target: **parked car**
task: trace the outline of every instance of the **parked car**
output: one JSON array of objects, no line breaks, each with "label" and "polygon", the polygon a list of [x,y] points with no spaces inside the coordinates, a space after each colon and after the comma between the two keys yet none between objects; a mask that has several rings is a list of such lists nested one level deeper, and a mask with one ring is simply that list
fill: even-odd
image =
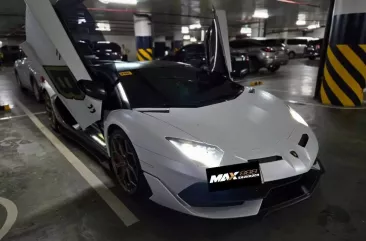
[{"label": "parked car", "polygon": [[231,52],[237,54],[241,55],[247,54],[249,58],[250,66],[250,72],[258,72],[262,68],[267,68],[271,72],[275,72],[279,69],[281,65],[284,65],[288,63],[288,59],[287,56],[283,55],[278,51],[275,48],[267,46],[256,40],[252,39],[242,39],[230,41]]},{"label": "parked car", "polygon": [[5,45],[0,48],[0,52],[1,52],[3,56],[3,60],[1,60],[5,63],[12,63],[20,57],[20,50],[19,46],[13,45]]},{"label": "parked car", "polygon": [[[187,63],[195,67],[200,68],[204,68],[207,63],[204,44],[190,44],[183,47],[176,52],[163,57],[161,60],[180,62]],[[247,54],[232,53],[231,55],[232,71],[232,75],[236,77],[244,77],[249,71],[249,58]]]},{"label": "parked car", "polygon": [[277,51],[278,53],[277,57],[281,59],[282,60],[281,65],[287,65],[289,61],[289,57],[288,55],[290,51],[287,45],[284,43],[279,39],[267,39],[261,38],[263,39],[255,39],[267,47],[270,47]]},{"label": "parked car", "polygon": [[121,47],[116,43],[107,41],[101,41],[97,42],[93,42],[92,45],[92,49],[94,53],[98,58],[106,60],[106,59],[113,60],[122,60],[123,58]]},{"label": "parked car", "polygon": [[304,50],[304,56],[309,58],[310,60],[314,60],[318,57],[320,57],[320,55],[323,43],[323,39],[316,39],[318,40],[313,40],[309,41],[307,45]]},{"label": "parked car", "polygon": [[44,87],[46,82],[45,79],[36,68],[32,67],[32,61],[28,59],[25,53],[24,52],[20,50],[20,58],[14,62],[14,72],[18,86],[23,90],[28,90],[32,91],[37,101],[40,102],[43,100],[43,94]]}]

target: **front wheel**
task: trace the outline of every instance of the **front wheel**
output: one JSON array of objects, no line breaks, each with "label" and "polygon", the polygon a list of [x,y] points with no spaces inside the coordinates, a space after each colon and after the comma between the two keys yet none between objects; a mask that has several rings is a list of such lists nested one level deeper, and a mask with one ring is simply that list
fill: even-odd
[{"label": "front wheel", "polygon": [[49,94],[45,90],[43,97],[45,102],[46,112],[47,115],[51,125],[51,127],[54,131],[59,132],[59,124],[56,117],[52,103]]},{"label": "front wheel", "polygon": [[15,71],[15,75],[16,79],[18,85],[21,90],[21,91],[25,91],[25,89],[20,79],[19,75],[17,71]]},{"label": "front wheel", "polygon": [[296,56],[295,52],[290,52],[289,54],[289,58],[292,59],[294,59]]},{"label": "front wheel", "polygon": [[280,67],[281,66],[270,66],[272,67],[268,67],[268,71],[269,71],[273,73],[277,71]]},{"label": "front wheel", "polygon": [[42,97],[40,89],[36,81],[34,80],[32,80],[32,87],[33,93],[37,101],[37,102],[41,102],[42,101]]},{"label": "front wheel", "polygon": [[146,180],[141,169],[140,162],[138,158],[135,150],[131,142],[125,133],[121,129],[117,129],[112,132],[109,138],[109,143],[111,159],[110,162],[110,167],[113,173],[117,183],[121,186],[124,192],[130,196],[146,196],[150,193],[148,185]]}]

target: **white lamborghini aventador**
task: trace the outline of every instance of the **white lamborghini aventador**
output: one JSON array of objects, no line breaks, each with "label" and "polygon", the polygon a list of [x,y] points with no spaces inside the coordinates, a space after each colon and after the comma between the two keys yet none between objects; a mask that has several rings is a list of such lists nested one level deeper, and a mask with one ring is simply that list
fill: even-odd
[{"label": "white lamborghini aventador", "polygon": [[322,167],[317,159],[318,143],[314,134],[305,121],[296,111],[274,96],[264,91],[244,87],[232,81],[229,74],[231,70],[227,32],[219,28],[227,23],[223,10],[214,12],[213,23],[206,36],[207,67],[204,71],[185,64],[159,61],[132,63],[86,58],[94,53],[85,53],[87,46],[80,49],[78,43],[96,32],[95,27],[88,24],[82,32],[82,26],[74,26],[75,22],[67,21],[72,14],[79,14],[82,10],[87,22],[92,17],[80,1],[75,1],[79,6],[70,7],[69,0],[62,0],[53,5],[47,0],[27,0],[27,28],[32,28],[27,34],[27,42],[22,45],[29,57],[38,61],[55,93],[49,90],[46,102],[53,128],[73,137],[97,156],[102,164],[108,164],[116,177],[117,182],[126,193],[150,199],[159,204],[184,213],[207,218],[228,218],[249,216],[290,205],[307,198],[313,191],[322,173]]}]

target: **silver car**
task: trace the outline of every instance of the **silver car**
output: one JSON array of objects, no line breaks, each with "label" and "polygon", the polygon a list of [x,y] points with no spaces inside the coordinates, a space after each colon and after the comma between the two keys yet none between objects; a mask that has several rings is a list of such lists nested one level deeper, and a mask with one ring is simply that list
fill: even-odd
[{"label": "silver car", "polygon": [[40,102],[43,100],[43,94],[44,86],[46,83],[45,78],[39,73],[40,72],[33,67],[32,68],[31,62],[24,53],[25,52],[21,52],[21,56],[20,59],[16,60],[14,64],[14,72],[17,82],[19,86],[22,90],[31,90],[34,95],[37,101]]},{"label": "silver car", "polygon": [[257,40],[249,39],[243,39],[239,40],[234,40],[230,42],[231,52],[238,53],[247,54],[250,59],[250,72],[258,72],[262,68],[267,68],[271,72],[275,72],[279,69],[281,65],[285,65],[289,62],[288,56],[286,52],[286,48],[283,46],[269,46]]}]

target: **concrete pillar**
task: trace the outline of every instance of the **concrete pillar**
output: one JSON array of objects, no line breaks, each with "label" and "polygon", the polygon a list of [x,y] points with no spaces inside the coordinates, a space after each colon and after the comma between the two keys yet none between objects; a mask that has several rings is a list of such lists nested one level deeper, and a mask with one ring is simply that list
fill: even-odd
[{"label": "concrete pillar", "polygon": [[252,32],[251,37],[255,38],[256,37],[264,37],[264,24],[260,22],[256,23],[250,25],[252,26],[250,26],[252,30]]},{"label": "concrete pillar", "polygon": [[165,55],[166,45],[166,40],[165,36],[159,36],[155,38],[154,39],[154,57],[157,58],[163,57]]},{"label": "concrete pillar", "polygon": [[152,40],[151,31],[151,16],[147,14],[134,14],[134,27],[136,39],[137,57],[138,61],[151,61],[153,58]]},{"label": "concrete pillar", "polygon": [[174,52],[175,52],[182,47],[183,47],[183,33],[182,35],[181,31],[178,31],[174,32],[174,33],[172,45],[172,48]]},{"label": "concrete pillar", "polygon": [[366,36],[365,32],[366,26],[366,0],[335,0],[334,8],[329,39],[324,41],[326,50],[326,56],[321,64],[325,66],[320,73],[318,80],[321,80],[320,93],[321,100],[323,104],[349,107],[362,105],[363,99],[363,89],[365,88],[366,74]]}]

